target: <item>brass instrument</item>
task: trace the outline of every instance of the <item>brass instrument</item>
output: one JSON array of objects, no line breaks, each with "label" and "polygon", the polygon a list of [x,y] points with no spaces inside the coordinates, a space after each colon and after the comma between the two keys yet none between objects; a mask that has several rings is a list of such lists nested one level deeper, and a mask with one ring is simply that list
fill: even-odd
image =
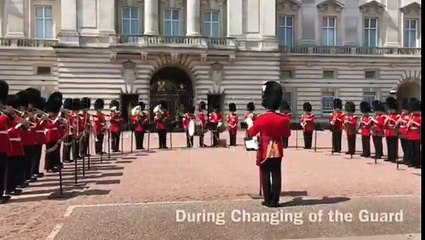
[{"label": "brass instrument", "polygon": [[418,130],[416,131],[420,130],[421,124],[422,123],[419,123],[413,120],[412,117],[413,119],[413,114],[412,114],[407,123],[406,126],[408,130]]},{"label": "brass instrument", "polygon": [[357,133],[356,128],[356,127],[351,124],[349,120],[352,118],[357,117],[355,116],[346,116],[349,118],[343,122],[342,127],[347,133],[348,135],[352,135],[356,133]]},{"label": "brass instrument", "polygon": [[163,110],[161,104],[157,105],[153,110],[154,115],[163,121],[166,120],[167,116],[166,112]]}]

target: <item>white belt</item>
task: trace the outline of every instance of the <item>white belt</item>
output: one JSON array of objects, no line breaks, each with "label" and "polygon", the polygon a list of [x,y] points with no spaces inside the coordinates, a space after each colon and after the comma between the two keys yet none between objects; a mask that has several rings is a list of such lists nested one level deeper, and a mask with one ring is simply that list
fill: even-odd
[{"label": "white belt", "polygon": [[21,141],[21,138],[9,138],[10,141]]},{"label": "white belt", "polygon": [[8,131],[0,131],[0,134],[8,134]]},{"label": "white belt", "polygon": [[36,130],[36,133],[44,133],[46,131],[42,130]]}]

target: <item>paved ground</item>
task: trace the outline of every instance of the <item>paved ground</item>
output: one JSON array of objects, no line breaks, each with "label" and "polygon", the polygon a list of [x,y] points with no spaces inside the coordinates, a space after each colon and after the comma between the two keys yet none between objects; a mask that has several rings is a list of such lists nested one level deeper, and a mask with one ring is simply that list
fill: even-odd
[{"label": "paved ground", "polygon": [[[156,225],[155,233],[160,233],[165,235],[151,238],[140,234],[154,234],[149,228],[154,222],[167,221],[170,229],[180,229],[175,233],[184,234],[192,233],[193,224],[171,224],[170,213],[175,214],[175,208],[200,209],[204,206],[212,210],[223,207],[222,211],[229,211],[236,205],[228,200],[245,199],[241,204],[251,211],[266,211],[258,205],[259,200],[252,200],[250,195],[258,193],[258,170],[255,164],[254,153],[245,152],[242,147],[213,149],[184,149],[185,141],[182,134],[173,134],[173,150],[161,150],[154,149],[150,152],[138,152],[115,155],[101,163],[98,159],[92,159],[90,171],[86,171],[84,179],[80,166],[78,182],[84,186],[74,186],[73,165],[66,165],[64,172],[64,197],[58,200],[58,175],[49,175],[33,184],[9,204],[0,207],[0,239],[45,239],[57,224],[63,224],[55,239],[72,239],[73,235],[68,235],[80,217],[87,220],[79,223],[81,231],[88,228],[102,236],[108,231],[110,239],[124,239],[112,237],[109,224],[116,226],[113,231],[123,237],[122,232],[128,224],[128,239],[169,239],[189,239],[169,236],[162,226]],[[413,169],[402,166],[397,170],[395,164],[380,161],[376,165],[372,159],[365,159],[355,155],[353,159],[344,154],[330,155],[330,133],[321,131],[318,135],[318,151],[296,149],[295,132],[290,141],[291,148],[286,150],[283,166],[283,200],[290,201],[295,197],[318,199],[325,197],[333,199],[349,198],[349,201],[331,205],[317,204],[307,208],[306,212],[320,209],[340,207],[349,211],[358,211],[365,203],[368,209],[399,211],[402,207],[407,218],[402,224],[371,226],[364,232],[358,231],[359,225],[346,223],[343,228],[350,230],[345,234],[330,224],[311,224],[316,230],[306,231],[307,225],[288,227],[284,224],[279,226],[293,230],[284,235],[277,226],[266,227],[274,229],[250,239],[269,239],[353,235],[418,233],[419,214],[415,215],[420,209],[418,198],[420,194],[420,169]],[[95,204],[150,203],[172,201],[199,201],[225,201],[217,205],[208,202],[200,204],[155,204],[113,207],[76,208],[68,218],[63,217],[69,206]],[[251,225],[229,223],[224,226],[203,225],[201,233],[205,233],[205,228],[211,228],[217,235],[220,231],[234,237],[244,229],[249,232],[256,228]],[[352,197],[374,197],[384,195],[389,196],[404,195],[398,198],[356,200]],[[105,217],[114,212],[127,220],[118,223],[111,217]],[[140,216],[141,212],[153,220],[150,226]],[[297,211],[303,207],[283,207],[284,211]],[[152,134],[151,139],[152,148],[157,146],[157,138]],[[129,138],[125,138],[124,150],[129,153]],[[390,229],[376,231],[372,229]],[[319,229],[328,229],[324,233]],[[94,229],[94,224],[101,224]],[[203,239],[210,239],[206,234]],[[302,139],[298,139],[300,147]],[[85,239],[97,239],[89,237]]]}]

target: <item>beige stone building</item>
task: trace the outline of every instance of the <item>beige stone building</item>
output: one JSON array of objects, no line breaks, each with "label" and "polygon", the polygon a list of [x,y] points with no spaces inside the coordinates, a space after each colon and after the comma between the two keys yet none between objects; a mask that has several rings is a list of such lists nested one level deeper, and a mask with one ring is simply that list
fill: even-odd
[{"label": "beige stone building", "polygon": [[337,97],[358,103],[363,100],[383,99],[393,93],[400,98],[415,96],[421,98],[421,1],[415,0],[59,0],[0,0],[0,78],[9,82],[12,92],[34,86],[47,93],[56,89],[64,93],[65,97],[80,97],[103,98],[107,101],[121,96],[123,102],[142,100],[153,105],[164,98],[173,109],[180,105],[196,104],[200,101],[219,101],[226,112],[228,103],[235,102],[241,114],[244,110],[247,102],[254,101],[260,109],[261,87],[264,81],[273,80],[281,82],[295,114],[302,114],[302,102],[309,101],[317,115],[325,117],[332,108],[332,98]]}]

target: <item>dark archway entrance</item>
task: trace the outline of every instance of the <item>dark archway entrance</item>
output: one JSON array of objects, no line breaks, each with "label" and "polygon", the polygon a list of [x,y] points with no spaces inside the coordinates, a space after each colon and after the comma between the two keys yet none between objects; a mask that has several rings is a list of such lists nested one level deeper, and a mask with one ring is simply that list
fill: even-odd
[{"label": "dark archway entrance", "polygon": [[416,98],[419,100],[421,100],[421,86],[418,81],[406,81],[399,86],[397,92],[397,97],[399,105],[399,109],[401,109],[402,98],[403,99]]},{"label": "dark archway entrance", "polygon": [[194,104],[193,100],[194,94],[192,83],[190,76],[183,70],[179,68],[175,67],[164,67],[156,72],[152,77],[150,84],[150,106],[151,112],[154,107],[158,105],[162,100],[167,102],[169,112],[173,115],[173,120],[179,121],[178,112],[183,111],[184,112],[187,107]]}]

